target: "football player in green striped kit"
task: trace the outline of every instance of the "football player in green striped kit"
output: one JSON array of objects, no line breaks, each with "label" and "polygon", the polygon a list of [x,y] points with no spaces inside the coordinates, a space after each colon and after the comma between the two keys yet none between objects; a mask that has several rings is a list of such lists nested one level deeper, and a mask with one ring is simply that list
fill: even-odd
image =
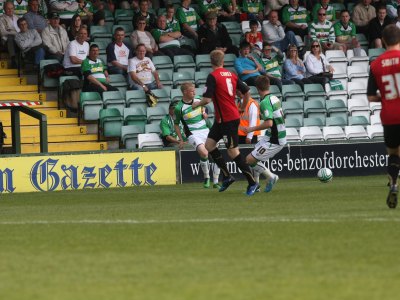
[{"label": "football player in green striped kit", "polygon": [[286,133],[284,117],[279,98],[269,94],[270,83],[268,77],[263,75],[256,78],[256,86],[261,99],[260,106],[260,114],[264,122],[257,126],[247,128],[244,131],[250,132],[258,130],[262,130],[266,129],[265,134],[255,146],[253,150],[246,158],[246,163],[252,168],[254,179],[258,182],[259,180],[259,175],[262,174],[266,177],[266,183],[265,192],[270,192],[278,180],[279,179],[278,175],[272,173],[269,169],[265,167],[264,162],[276,155],[286,144]]},{"label": "football player in green striped kit", "polygon": [[[199,106],[193,110],[192,105],[195,102],[202,100],[195,97],[195,85],[189,82],[186,82],[181,85],[181,90],[183,95],[182,98],[175,107],[175,130],[181,142],[182,140],[182,134],[180,130],[179,123],[182,123],[184,131],[189,143],[196,149],[200,157],[200,166],[204,175],[204,188],[210,188],[210,183],[208,152],[205,147],[205,142],[207,138],[209,130],[206,119],[204,117],[204,113],[203,108]],[[220,172],[219,167],[214,163],[213,174],[213,187],[219,189],[218,179]],[[183,147],[182,141],[179,146]]]}]

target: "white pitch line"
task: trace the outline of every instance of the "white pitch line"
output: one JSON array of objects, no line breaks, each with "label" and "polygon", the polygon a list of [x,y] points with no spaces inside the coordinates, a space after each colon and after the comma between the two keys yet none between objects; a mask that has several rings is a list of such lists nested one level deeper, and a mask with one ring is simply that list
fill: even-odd
[{"label": "white pitch line", "polygon": [[0,225],[51,225],[64,224],[68,225],[81,224],[98,224],[102,225],[129,224],[135,225],[148,224],[157,224],[202,223],[328,223],[357,222],[400,222],[400,218],[364,217],[350,216],[347,218],[339,218],[335,219],[329,218],[304,218],[274,217],[244,218],[222,218],[200,219],[182,219],[160,220],[153,219],[147,220],[136,220],[132,219],[118,220],[91,220],[87,219],[79,220],[43,220],[21,221],[0,221]]}]

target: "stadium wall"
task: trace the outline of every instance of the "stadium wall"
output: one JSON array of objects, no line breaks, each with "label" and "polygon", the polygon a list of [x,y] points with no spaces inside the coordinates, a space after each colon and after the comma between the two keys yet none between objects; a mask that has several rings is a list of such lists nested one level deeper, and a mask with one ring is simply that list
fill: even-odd
[{"label": "stadium wall", "polygon": [[[335,176],[355,176],[381,174],[386,173],[387,160],[386,149],[383,142],[370,142],[366,143],[321,144],[301,145],[290,145],[286,147],[274,157],[265,164],[270,168],[272,172],[276,173],[281,177],[291,178],[298,177],[315,177],[319,168],[324,167],[331,168]],[[198,181],[201,174],[198,155],[194,150],[182,150],[179,155],[180,159],[180,171],[182,183]],[[235,162],[228,162],[228,170],[233,174],[239,174],[240,170],[236,166]],[[241,148],[241,154],[246,155],[252,151],[252,147]],[[224,156],[227,158],[226,150],[222,150]]]}]

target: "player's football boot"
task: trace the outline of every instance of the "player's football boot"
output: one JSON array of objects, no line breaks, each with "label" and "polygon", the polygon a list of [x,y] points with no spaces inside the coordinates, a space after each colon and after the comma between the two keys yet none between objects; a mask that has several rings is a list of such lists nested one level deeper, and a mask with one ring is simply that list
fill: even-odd
[{"label": "player's football boot", "polygon": [[279,176],[277,175],[273,175],[268,181],[267,183],[264,191],[266,192],[270,192],[275,184],[276,184],[279,179]]},{"label": "player's football boot", "polygon": [[226,178],[222,181],[222,184],[220,188],[219,187],[219,192],[222,192],[226,190],[235,180],[235,178],[231,176]]},{"label": "player's football boot", "polygon": [[247,187],[246,194],[249,196],[255,195],[254,194],[257,190],[258,188],[259,190],[259,185],[260,184],[256,183],[254,185],[250,185]]},{"label": "player's football boot", "polygon": [[398,191],[398,190],[397,186],[392,186],[390,189],[387,199],[387,201],[386,201],[389,208],[393,209],[396,208],[398,201],[397,197]]},{"label": "player's football boot", "polygon": [[213,186],[213,188],[220,189],[221,187],[222,186],[218,183],[214,183]]},{"label": "player's football boot", "polygon": [[210,186],[210,178],[205,178],[204,180],[203,187],[205,188],[209,188]]}]

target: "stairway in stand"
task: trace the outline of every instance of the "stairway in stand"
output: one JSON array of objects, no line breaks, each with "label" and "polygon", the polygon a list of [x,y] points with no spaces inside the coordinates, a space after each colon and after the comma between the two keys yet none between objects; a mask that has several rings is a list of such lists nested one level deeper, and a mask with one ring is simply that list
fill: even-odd
[{"label": "stairway in stand", "polygon": [[[78,126],[77,118],[67,118],[67,114],[66,109],[57,109],[57,99],[47,99],[46,92],[37,93],[37,84],[28,84],[28,76],[24,75],[18,78],[18,73],[16,69],[7,69],[8,64],[6,60],[0,60],[0,106],[6,106],[13,102],[24,102],[23,104],[44,114],[47,116],[48,134],[48,152],[64,152],[87,151],[107,150],[108,146],[108,142],[97,142],[97,134],[88,134],[86,125]],[[40,140],[38,120],[20,112],[21,134],[21,149],[22,153],[40,153]],[[2,109],[0,112],[0,120],[3,124],[7,137],[4,141],[4,148],[11,147],[12,142],[11,129],[11,115],[9,109]]]}]

